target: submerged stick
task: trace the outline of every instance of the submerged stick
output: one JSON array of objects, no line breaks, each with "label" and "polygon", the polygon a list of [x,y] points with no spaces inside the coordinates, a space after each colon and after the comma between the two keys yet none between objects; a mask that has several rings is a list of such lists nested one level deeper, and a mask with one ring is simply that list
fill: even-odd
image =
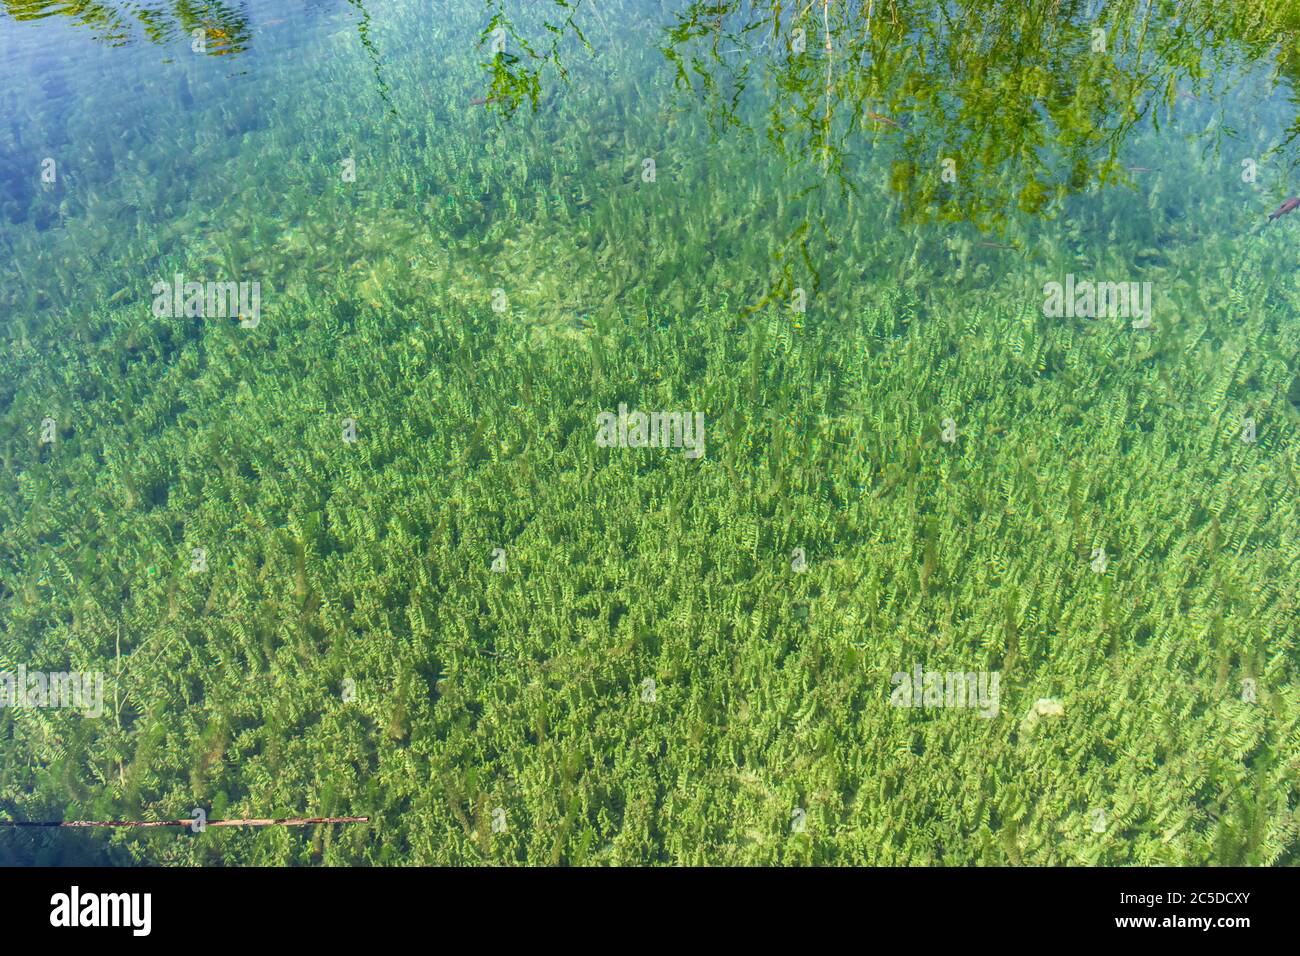
[{"label": "submerged stick", "polygon": [[823,175],[828,172],[830,156],[831,116],[833,86],[832,71],[834,51],[830,33],[828,9],[830,0],[822,0],[825,41],[825,47],[827,58],[826,82],[825,95],[826,100],[823,127]]},{"label": "submerged stick", "polygon": [[[191,819],[172,821],[0,821],[0,828],[150,828],[184,826],[189,827],[197,821]],[[247,819],[205,821],[205,827],[239,826],[262,827],[267,826],[297,826],[324,823],[348,823],[369,822],[369,817],[321,817],[317,818]]]}]

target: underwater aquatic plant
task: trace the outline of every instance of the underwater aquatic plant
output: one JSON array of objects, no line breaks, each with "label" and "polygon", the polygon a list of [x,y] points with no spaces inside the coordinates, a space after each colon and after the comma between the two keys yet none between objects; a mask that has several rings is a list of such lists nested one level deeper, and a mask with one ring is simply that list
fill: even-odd
[{"label": "underwater aquatic plant", "polygon": [[[856,188],[828,189],[814,139],[777,151],[757,124],[773,101],[742,104],[752,128],[710,140],[710,111],[679,99],[659,51],[613,30],[591,57],[566,58],[566,93],[507,117],[463,105],[483,90],[482,10],[431,21],[412,3],[371,21],[396,117],[375,100],[373,61],[355,37],[304,36],[301,55],[233,88],[200,71],[187,80],[199,120],[159,143],[149,108],[121,111],[122,135],[98,142],[91,116],[67,118],[82,178],[30,196],[24,219],[4,221],[0,380],[0,665],[101,670],[114,706],[102,721],[39,708],[3,709],[2,813],[20,819],[185,819],[196,804],[228,817],[370,816],[367,829],[214,833],[200,842],[129,831],[95,834],[86,845],[111,860],[157,863],[520,863],[1157,864],[1296,862],[1297,633],[1300,296],[1287,250],[1249,231],[1266,205],[1240,181],[1236,160],[1204,147],[1210,108],[1181,104],[1171,122],[1130,124],[1121,158],[1157,169],[1141,181],[1043,193],[1005,211],[1005,240],[988,246],[979,225],[917,214],[917,198],[951,211],[982,194],[934,195],[886,140],[830,162]],[[257,328],[151,313],[150,283],[174,274],[274,288]],[[932,670],[1000,674],[1001,716],[889,706],[890,675],[916,662]],[[1043,313],[1042,287],[1071,273],[1153,283],[1153,325]],[[597,416],[620,407],[691,410],[708,423],[707,455],[600,445]],[[27,146],[47,129],[27,79],[0,93]],[[0,852],[23,861],[85,852],[57,836],[21,833]],[[84,79],[87,112],[117,102]],[[925,134],[925,116],[880,107],[909,122],[900,135]],[[1000,195],[1022,196],[1026,181],[1004,171]],[[1286,104],[1273,99],[1262,126],[1283,124]],[[1261,155],[1273,136],[1260,130],[1242,141]]]}]

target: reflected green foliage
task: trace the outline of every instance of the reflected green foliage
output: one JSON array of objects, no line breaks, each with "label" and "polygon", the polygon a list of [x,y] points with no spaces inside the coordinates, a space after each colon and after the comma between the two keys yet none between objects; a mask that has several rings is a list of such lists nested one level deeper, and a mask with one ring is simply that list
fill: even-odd
[{"label": "reflected green foliage", "polygon": [[[591,10],[599,17],[595,3],[590,3],[583,11],[583,0],[551,0],[551,5],[539,4],[515,13],[499,0],[487,0],[486,7],[491,15],[481,35],[480,44],[488,58],[483,65],[490,71],[490,84],[485,104],[510,116],[526,100],[534,111],[538,109],[544,80],[554,79],[566,83],[570,75],[564,64],[564,45],[567,38],[575,38],[589,52],[591,48],[580,21]],[[552,12],[561,15],[557,22],[549,19]],[[508,42],[508,46],[498,50],[494,46]],[[529,39],[534,34],[540,34],[543,40]]]},{"label": "reflected green foliage", "polygon": [[[777,91],[761,120],[769,142],[793,163],[819,163],[848,189],[854,186],[845,166],[851,153],[884,140],[895,152],[889,175],[909,218],[968,221],[1001,231],[1010,212],[1050,213],[1054,199],[1127,179],[1120,153],[1127,138],[1143,120],[1166,121],[1195,94],[1213,91],[1214,77],[1280,49],[1297,50],[1297,13],[1291,4],[1264,7],[1127,0],[1118,2],[1004,3],[999,0],[887,0],[834,0],[793,5],[774,0],[694,0],[669,31],[663,52],[675,69],[678,86],[707,100],[716,129],[749,128],[756,123],[744,115],[742,93],[752,82]],[[958,173],[953,184],[942,180],[942,159],[951,157]],[[795,50],[796,31],[802,31],[801,49]],[[1294,77],[1285,58],[1279,67]]]},{"label": "reflected green foliage", "polygon": [[217,0],[174,0],[164,3],[121,0],[114,2],[97,2],[93,0],[0,0],[0,14],[6,14],[15,21],[28,23],[54,17],[61,17],[90,30],[96,39],[114,46],[126,45],[141,35],[154,43],[167,43],[179,36],[202,38],[206,55],[221,56],[238,54],[248,48],[252,32],[241,6]]},{"label": "reflected green foliage", "polygon": [[[850,135],[846,105],[821,140],[825,101],[753,77],[726,115],[681,46],[689,92],[662,44],[762,42],[765,29],[684,27],[703,7],[645,22],[646,3],[578,9],[575,32],[530,32],[544,5],[429,15],[414,1],[370,13],[391,104],[383,101],[349,7],[242,85],[186,62],[134,110],[95,72],[69,79],[77,109],[51,119],[28,75],[0,87],[0,154],[24,158],[0,200],[0,665],[104,671],[106,717],[39,709],[0,709],[0,814],[19,819],[120,819],[361,814],[372,826],[234,832],[4,833],[0,861],[232,864],[1300,864],[1300,537],[1300,216],[1260,225],[1290,184],[1284,142],[1295,111],[1255,18],[1203,78],[1215,94],[1148,108],[1119,67],[1089,66],[1081,34],[1057,24],[1062,49],[975,42],[910,8],[876,7],[871,29],[921,31],[909,54],[880,33],[871,54],[913,58],[887,77],[866,67],[855,105],[908,124]],[[174,275],[264,283],[262,323],[153,317],[151,283]],[[704,413],[707,457],[596,445],[596,415],[619,406]],[[1001,715],[890,707],[892,673],[926,668],[1001,673]],[[1067,275],[1153,283],[1153,328],[1114,318],[1046,318],[1042,287]],[[989,169],[945,194],[905,165],[952,141],[980,162],[987,112]],[[1040,137],[1088,170],[1075,186],[1026,146]],[[1028,111],[1007,92],[1042,71],[1054,111]],[[1028,176],[1045,184],[1043,205],[1004,202]],[[490,52],[490,32],[506,23],[533,45]],[[32,186],[51,141],[66,178]],[[1178,72],[1147,33],[1157,87]],[[973,72],[998,78],[999,99],[979,100]],[[1020,6],[1006,27],[1049,30]],[[1026,719],[1044,697],[1062,702],[1061,715]],[[1240,158],[1259,158],[1259,182],[1242,181]],[[781,69],[826,77],[780,53]],[[925,86],[951,71],[948,93]]]}]

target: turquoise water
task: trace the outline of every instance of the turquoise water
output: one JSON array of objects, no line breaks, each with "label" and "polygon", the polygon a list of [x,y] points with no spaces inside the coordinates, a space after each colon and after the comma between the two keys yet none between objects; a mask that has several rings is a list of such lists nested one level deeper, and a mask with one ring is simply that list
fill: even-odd
[{"label": "turquoise water", "polygon": [[[176,863],[396,863],[1285,864],[1297,862],[1297,466],[1300,384],[1295,215],[1267,216],[1294,193],[1296,107],[1284,10],[1253,19],[1236,6],[1175,16],[1170,5],[1029,6],[814,4],[804,11],[650,3],[336,3],[0,5],[0,670],[101,674],[104,711],[41,705],[6,708],[0,819],[31,821],[365,816],[367,824],[215,831],[191,842],[150,831],[4,833],[0,860]],[[927,672],[977,675],[978,701],[929,696]],[[634,411],[681,416],[636,447]]]}]

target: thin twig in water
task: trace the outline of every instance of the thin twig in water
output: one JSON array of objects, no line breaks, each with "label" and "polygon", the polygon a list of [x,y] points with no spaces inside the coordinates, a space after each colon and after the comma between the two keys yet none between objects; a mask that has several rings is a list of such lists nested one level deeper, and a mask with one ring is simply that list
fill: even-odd
[{"label": "thin twig in water", "polygon": [[[191,826],[195,820],[180,820],[176,821],[0,821],[0,828],[149,828]],[[277,826],[297,826],[326,823],[352,823],[369,822],[369,817],[324,817],[320,818],[245,819],[206,821],[204,826],[213,827],[245,826],[254,827]]]},{"label": "thin twig in water", "polygon": [[822,0],[825,38],[825,49],[827,53],[827,73],[825,94],[826,98],[823,137],[823,175],[827,173],[829,169],[831,100],[833,87],[832,77],[833,55],[833,46],[830,33],[829,24],[828,9],[830,0]]}]

